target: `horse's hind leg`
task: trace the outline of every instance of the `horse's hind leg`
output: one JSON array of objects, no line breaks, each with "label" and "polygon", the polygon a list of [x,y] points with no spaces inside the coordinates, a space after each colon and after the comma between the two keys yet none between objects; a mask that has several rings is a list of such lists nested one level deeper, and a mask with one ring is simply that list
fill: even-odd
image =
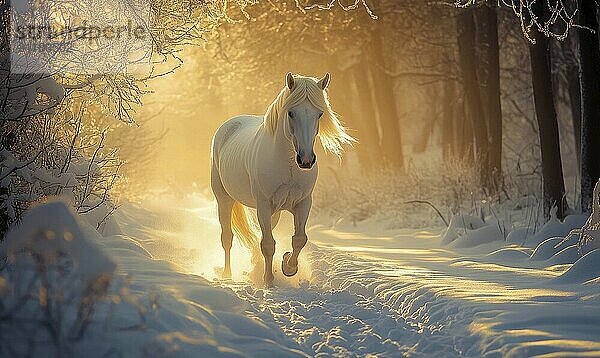
[{"label": "horse's hind leg", "polygon": [[308,240],[305,229],[312,203],[312,198],[308,197],[297,204],[294,208],[292,212],[294,219],[294,234],[292,238],[292,245],[293,251],[284,254],[282,264],[282,271],[285,276],[294,276],[298,270],[298,257],[301,251],[306,244]]},{"label": "horse's hind leg", "polygon": [[227,200],[223,200],[220,202],[218,202],[218,211],[219,219],[221,226],[221,243],[225,253],[225,261],[223,275],[224,278],[231,278],[231,267],[230,256],[232,245],[233,238],[233,234],[231,226],[231,216],[232,208],[234,201],[229,197],[227,197]]},{"label": "horse's hind leg", "polygon": [[213,170],[211,170],[211,187],[217,201],[218,209],[218,215],[221,227],[221,243],[225,253],[225,264],[223,274],[223,278],[231,278],[231,272],[230,255],[233,238],[233,234],[231,224],[232,209],[234,201],[225,190],[220,179],[219,174],[213,166]]}]

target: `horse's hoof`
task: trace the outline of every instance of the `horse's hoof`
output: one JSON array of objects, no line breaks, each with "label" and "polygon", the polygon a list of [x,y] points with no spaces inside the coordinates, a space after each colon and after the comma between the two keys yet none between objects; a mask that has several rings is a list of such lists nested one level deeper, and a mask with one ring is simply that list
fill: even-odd
[{"label": "horse's hoof", "polygon": [[266,278],[267,277],[263,278],[263,284],[265,289],[270,289],[274,288],[274,277]]},{"label": "horse's hoof", "polygon": [[215,267],[214,270],[217,279],[222,280],[231,280],[232,276],[231,275],[231,271],[227,271],[222,268],[218,267]]},{"label": "horse's hoof", "polygon": [[282,272],[285,276],[290,277],[294,276],[298,271],[298,266],[293,266],[295,267],[288,266],[288,261],[292,254],[291,252],[287,252],[283,255],[282,266]]}]

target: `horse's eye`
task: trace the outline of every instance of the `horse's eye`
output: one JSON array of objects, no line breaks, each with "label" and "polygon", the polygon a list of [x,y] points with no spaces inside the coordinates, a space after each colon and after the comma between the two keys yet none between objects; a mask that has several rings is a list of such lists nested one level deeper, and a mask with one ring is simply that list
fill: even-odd
[{"label": "horse's eye", "polygon": [[323,114],[322,111],[319,115],[319,118],[321,118]]},{"label": "horse's eye", "polygon": [[288,116],[291,118],[295,117],[294,116],[292,111],[288,111]]}]

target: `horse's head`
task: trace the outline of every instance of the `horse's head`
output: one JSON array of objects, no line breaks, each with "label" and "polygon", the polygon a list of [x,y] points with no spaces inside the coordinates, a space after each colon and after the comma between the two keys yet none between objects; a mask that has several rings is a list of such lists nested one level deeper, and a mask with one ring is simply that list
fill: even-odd
[{"label": "horse's head", "polygon": [[340,156],[343,150],[342,144],[352,144],[355,140],[347,132],[330,105],[326,89],[330,81],[330,77],[328,73],[320,79],[287,73],[285,85],[275,100],[271,104],[264,115],[264,125],[270,134],[275,135],[279,134],[285,136],[295,153],[295,159],[299,168],[309,170],[314,166],[316,159],[314,152],[315,138],[318,136],[325,151]]},{"label": "horse's head", "polygon": [[[311,169],[316,162],[316,156],[314,152],[314,147],[315,139],[319,131],[319,126],[320,118],[324,115],[323,111],[310,101],[310,96],[304,98],[297,103],[293,103],[288,109],[287,114],[287,118],[290,138],[296,154],[295,159],[299,168],[304,169]],[[321,92],[325,90],[330,80],[330,76],[328,72],[324,77],[316,81],[316,86]],[[292,74],[288,73],[286,76],[286,85],[292,94],[297,84]]]}]

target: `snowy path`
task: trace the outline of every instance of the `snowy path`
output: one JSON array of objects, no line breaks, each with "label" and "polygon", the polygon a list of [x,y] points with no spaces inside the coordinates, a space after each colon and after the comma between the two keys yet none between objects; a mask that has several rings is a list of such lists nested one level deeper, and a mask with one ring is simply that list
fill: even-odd
[{"label": "snowy path", "polygon": [[[280,288],[268,291],[256,290],[249,286],[233,287],[238,296],[252,303],[256,315],[267,324],[279,327],[299,344],[302,350],[311,355],[320,353],[364,356],[368,353],[390,355],[408,354],[418,356],[458,356],[503,355],[526,356],[555,353],[562,355],[591,350],[600,355],[600,313],[597,286],[588,288],[549,284],[549,280],[563,271],[565,267],[544,270],[520,268],[489,263],[479,263],[477,259],[459,258],[451,251],[427,248],[436,245],[438,239],[425,233],[384,236],[344,233],[318,228],[311,231],[313,241],[317,242],[308,258],[313,263],[310,284],[299,288]],[[327,244],[336,249],[324,249]]]},{"label": "snowy path", "polygon": [[[318,251],[322,258],[312,262],[313,273],[310,284],[305,282],[298,287],[282,287],[270,290],[257,289],[248,284],[228,285],[243,299],[251,303],[253,309],[251,313],[272,327],[281,329],[285,334],[294,339],[305,353],[312,355],[364,356],[368,354],[378,354],[397,355],[410,352],[415,340],[419,335],[415,328],[411,327],[397,314],[385,306],[371,295],[364,295],[347,287],[333,288],[326,278],[331,264],[342,267],[348,262],[347,255],[336,255],[330,252],[325,254],[321,249],[314,249],[313,254]],[[351,263],[352,270],[366,269],[355,263]],[[445,349],[449,356],[452,349],[450,345]],[[362,271],[361,275],[364,279],[366,272]]]},{"label": "snowy path", "polygon": [[[349,227],[333,230],[320,226],[312,227],[308,234],[312,243],[301,256],[302,262],[298,277],[293,280],[286,279],[276,272],[276,289],[265,290],[241,280],[242,271],[249,269],[248,258],[240,251],[234,254],[234,282],[214,281],[216,285],[230,288],[249,305],[247,312],[274,330],[280,330],[304,352],[309,355],[364,356],[370,354],[386,356],[491,356],[572,355],[585,352],[600,356],[600,288],[598,284],[557,285],[550,282],[567,268],[560,265],[544,268],[527,268],[525,264],[516,262],[499,264],[484,255],[492,248],[457,252],[441,248],[439,236],[421,232],[376,230],[381,225],[374,224],[355,228]],[[210,202],[201,201],[175,209],[156,211],[143,222],[124,228],[129,236],[138,237],[144,246],[181,267],[182,272],[201,274],[214,279],[214,267],[221,265],[222,253],[218,239],[218,226]],[[277,262],[289,244],[289,234],[282,226],[276,233],[278,243]],[[139,214],[125,211],[120,222],[130,222]]]}]

